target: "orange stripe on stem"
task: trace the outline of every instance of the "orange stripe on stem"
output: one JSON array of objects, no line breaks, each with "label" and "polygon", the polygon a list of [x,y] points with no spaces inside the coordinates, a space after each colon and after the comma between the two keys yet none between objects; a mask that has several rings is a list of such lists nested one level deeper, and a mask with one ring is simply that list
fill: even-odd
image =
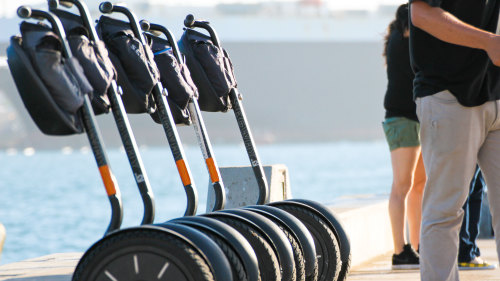
[{"label": "orange stripe on stem", "polygon": [[220,181],[216,166],[215,165],[214,159],[210,157],[206,159],[206,162],[211,179],[212,182],[218,182]]},{"label": "orange stripe on stem", "polygon": [[116,187],[115,189],[116,183],[116,179],[107,165],[99,166],[99,170],[108,196],[111,196],[116,194]]},{"label": "orange stripe on stem", "polygon": [[186,186],[191,184],[191,180],[185,163],[183,159],[179,159],[181,160],[176,161],[176,165],[180,175],[183,185]]}]

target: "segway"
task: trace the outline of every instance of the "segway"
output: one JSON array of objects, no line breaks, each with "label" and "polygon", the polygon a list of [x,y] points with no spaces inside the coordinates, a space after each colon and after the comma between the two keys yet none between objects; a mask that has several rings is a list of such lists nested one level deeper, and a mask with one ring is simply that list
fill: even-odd
[{"label": "segway", "polygon": [[[138,278],[144,280],[152,280],[153,276],[157,280],[232,280],[229,263],[218,246],[205,235],[200,232],[184,226],[171,224],[165,224],[160,227],[148,226],[141,228],[132,228],[121,231],[113,231],[95,244],[85,254],[76,268],[73,280],[98,280],[105,278],[113,280],[117,278]],[[64,39],[65,35],[61,24],[56,16],[50,13],[38,10],[32,10],[27,7],[21,7],[18,11],[19,15],[26,19],[30,17],[48,19],[51,23],[55,32],[60,38]],[[71,51],[66,41],[61,41],[63,54],[68,62],[71,58]],[[88,111],[91,117],[90,101],[86,96],[82,105],[87,105]],[[132,261],[133,267],[123,266],[128,264]]]},{"label": "segway", "polygon": [[[103,43],[98,37],[95,30],[86,5],[78,0],[67,0],[63,1],[49,0],[48,2],[50,11],[57,15],[62,23],[67,35],[70,47],[83,67],[85,74],[94,88],[94,99],[102,100],[108,99],[118,131],[122,141],[123,146],[127,156],[144,205],[144,214],[141,224],[149,224],[153,223],[155,211],[153,193],[132,131],[126,114],[118,87],[116,83],[116,74]],[[80,16],[58,9],[60,4],[70,9],[75,4]],[[99,112],[106,113],[106,107]],[[102,106],[97,108],[98,111]]]},{"label": "segway", "polygon": [[[285,278],[287,280],[294,280],[293,269],[293,259],[291,260],[289,259],[290,262],[285,262],[286,266],[284,270]],[[282,250],[284,249],[280,249],[281,260],[286,261],[287,259],[286,260],[287,255],[290,256],[290,252],[286,252],[286,254],[283,254],[283,251],[285,251],[289,249]],[[285,246],[279,246],[279,248],[283,247],[287,247],[282,236],[281,238],[275,238],[275,240],[278,239],[282,239],[282,241],[275,241],[273,242],[277,244],[282,243],[279,245],[285,245]],[[271,222],[267,222],[265,223],[272,224]],[[108,3],[103,3],[109,5],[111,5]]]},{"label": "segway", "polygon": [[[255,253],[251,246],[245,238],[231,227],[212,218],[206,217],[184,217],[170,221],[171,222],[187,225],[198,229],[209,235],[221,248],[225,253],[232,266],[234,280],[261,280],[260,278],[257,260]],[[166,87],[172,100],[182,100],[182,95],[187,96],[181,92],[183,87],[180,90],[175,88],[176,84],[185,79],[189,82],[190,78],[189,73],[178,51],[177,44],[170,31],[166,28],[157,24],[152,24],[147,21],[143,20],[140,22],[142,30],[146,32],[147,38],[152,41],[152,50],[155,55],[155,60],[161,74],[161,80]],[[188,102],[186,106],[181,102],[175,102],[180,107],[187,107],[191,116],[196,133],[209,173],[212,184],[216,192],[216,202],[214,210],[223,208],[225,197],[224,188],[220,179],[220,174],[214,158],[210,142],[198,107],[196,94],[183,99]],[[160,38],[163,33],[167,40]],[[193,92],[196,93],[196,88],[193,84]]]},{"label": "segway", "polygon": [[[272,221],[265,221],[265,218],[249,213],[250,216],[257,217],[251,220],[260,220],[261,225],[253,225],[259,232],[264,233],[260,229],[268,227],[275,232],[273,239],[268,239],[269,244],[278,254],[278,259],[284,262],[283,272],[280,271],[279,274],[283,273],[283,280],[295,280],[295,269],[293,260],[290,259],[291,253],[285,238],[277,229],[273,229]],[[164,26],[153,24],[143,20],[140,25],[144,31],[151,32],[146,36],[152,40],[153,50],[155,54],[163,54],[168,51],[168,45],[172,51],[172,56],[180,66],[179,69],[182,70],[183,62],[177,49],[177,45],[171,33]],[[211,148],[197,104],[196,96],[193,96],[189,104],[190,106],[190,115],[195,120],[197,119],[202,121],[193,121],[194,124],[199,123],[200,125],[197,130],[198,134],[199,142],[206,160],[208,155],[213,155]],[[169,74],[166,70],[162,71],[162,68],[169,67],[171,63],[167,59],[160,56],[155,56],[156,62],[161,74],[162,81],[167,80],[162,74]],[[177,219],[173,222],[182,223],[193,225],[192,220],[197,220],[200,218],[190,218]],[[224,192],[216,194],[216,202],[224,202]],[[206,215],[212,218],[219,218],[224,215],[218,213],[208,214]],[[209,170],[216,171],[217,178],[221,176],[218,175],[218,168],[214,162],[212,170],[208,165]],[[276,280],[276,277],[271,278],[263,273],[263,280]],[[164,34],[168,41],[164,42],[158,36]],[[233,271],[238,267],[237,263],[233,267]],[[262,266],[267,266],[267,263],[261,262]],[[171,70],[170,75],[175,75]],[[212,179],[214,174],[210,173]],[[271,251],[270,255],[274,254]],[[202,218],[206,220],[209,218]]]},{"label": "segway", "polygon": [[[290,218],[290,215],[270,207],[260,206],[260,210],[258,212],[269,218],[272,218],[274,223],[278,223],[287,236],[294,248],[293,250],[295,263],[297,270],[297,280],[302,280],[306,277],[305,273],[304,256],[306,256],[308,261],[308,266],[307,270],[308,274],[308,280],[315,280],[317,273],[317,264],[315,255],[314,242],[311,236],[303,224],[294,217]],[[150,23],[146,21],[141,21],[141,26],[144,31],[149,31],[153,33],[157,32],[162,33],[168,38],[173,53],[179,62],[183,62],[179,54],[178,56],[178,49],[176,44],[171,44],[174,42],[173,37],[167,29],[160,25]],[[216,193],[216,201],[223,201],[223,199],[217,199],[221,196]],[[162,68],[161,62],[157,61],[158,68]],[[155,37],[153,37],[153,47],[155,43],[155,40],[159,40]],[[162,52],[162,50],[152,50],[156,53]],[[195,115],[191,110],[191,116],[196,116],[200,114]],[[253,207],[249,211],[255,211]],[[283,222],[283,219],[288,222],[287,223]],[[277,218],[283,216],[286,218]],[[294,227],[293,231],[290,227]],[[158,36],[161,34],[154,34]]]},{"label": "segway", "polygon": [[[259,194],[257,204],[261,205],[268,201],[268,190],[267,183],[260,159],[255,149],[255,145],[241,101],[242,97],[237,88],[232,65],[227,54],[220,46],[220,42],[214,30],[207,22],[201,21],[195,21],[194,16],[188,15],[184,22],[186,28],[180,40],[179,45],[181,51],[186,57],[186,62],[191,72],[192,77],[198,88],[200,97],[199,98],[200,107],[202,111],[215,112],[224,112],[233,109],[240,132],[254,173],[258,184]],[[205,61],[197,60],[192,45],[195,41],[200,43],[207,42],[218,49],[202,46],[211,55],[223,58],[216,67],[210,67],[210,64],[204,64]],[[211,36],[207,36],[194,30],[194,27],[203,28],[209,32]],[[217,84],[212,84],[211,80],[219,80]]]},{"label": "segway", "polygon": [[[245,264],[247,269],[251,267],[252,263],[253,262],[255,268],[257,267],[256,264],[256,258],[252,250],[251,255],[252,253],[254,258],[252,262],[252,259],[247,259],[245,260]],[[234,243],[238,242],[239,237],[233,238],[235,237],[231,237],[231,235],[227,235],[223,238],[233,239],[232,240],[233,245]],[[254,278],[251,276],[254,276],[258,274],[258,270],[248,270],[249,272],[249,277]],[[161,224],[161,226],[166,227],[168,227],[168,229],[172,229],[176,227],[170,223],[164,223],[166,224]],[[108,3],[103,3],[104,4],[100,6],[102,10],[103,5],[111,5]],[[247,256],[251,254],[246,252]],[[195,206],[196,202],[191,206]],[[244,247],[239,247],[244,249],[246,248]],[[245,242],[248,244],[244,239],[243,242]],[[258,279],[249,279],[252,280],[256,280]],[[217,229],[218,232],[221,229]],[[220,238],[217,242],[219,243]],[[239,241],[242,245],[241,241]],[[203,228],[206,229],[206,228],[207,227]],[[227,242],[226,245],[227,247]],[[248,248],[250,247],[245,247]]]},{"label": "segway", "polygon": [[[281,220],[276,217],[276,215],[272,215],[266,212],[261,210],[262,213],[271,217],[275,220],[265,222],[279,224],[279,227],[286,236],[289,242],[292,246],[295,267],[288,273],[286,269],[289,263],[290,262],[285,262],[284,279],[289,280],[305,280],[304,249],[308,250],[308,254],[306,254],[309,259],[309,275],[316,276],[313,272],[317,271],[317,264],[315,261],[315,255],[310,253],[314,251],[314,243],[310,234],[303,233],[298,235],[302,239],[302,244],[297,241],[297,234],[293,231],[307,231],[304,226],[295,226],[294,230],[293,230]],[[152,38],[153,52],[156,54],[164,53],[171,48],[173,56],[174,54],[178,62],[182,64],[182,59],[178,53],[177,46],[178,45],[171,43],[174,42],[173,37],[167,29],[157,24],[151,24],[146,21],[141,21],[141,26],[144,31],[148,31],[155,34],[149,34],[149,38]],[[161,39],[155,36],[159,36],[163,33],[169,39],[168,45],[163,43],[163,49],[159,48],[155,48],[155,43]],[[162,62],[170,64],[168,61],[160,61],[158,58],[156,61],[159,68],[163,66]],[[301,224],[297,219],[295,221],[288,219],[289,224]],[[216,202],[225,200],[223,199],[219,199],[221,195],[216,193]],[[191,116],[201,116],[195,111],[190,111]],[[196,108],[198,108],[195,97],[194,99]],[[167,49],[164,46],[166,45],[171,47]],[[308,280],[315,280],[313,277]],[[302,245],[303,244],[308,244],[303,247]],[[279,216],[284,214],[276,214]],[[294,271],[297,271],[294,273],[289,273]],[[254,211],[252,208],[250,211]],[[282,256],[281,260],[284,260]],[[292,277],[294,275],[297,277]]]},{"label": "segway", "polygon": [[65,33],[59,20],[53,14],[23,6],[17,10],[18,16],[24,19],[48,20],[50,27],[44,24],[35,24],[24,21],[20,24],[23,37],[12,37],[7,52],[9,67],[19,93],[28,112],[40,130],[46,135],[69,135],[86,133],[111,205],[111,219],[106,234],[120,228],[123,216],[121,196],[116,180],[109,166],[107,157],[99,130],[95,120],[89,95],[93,91],[84,74],[77,60],[72,57],[72,53],[65,39]]},{"label": "segway", "polygon": [[[197,140],[202,152],[205,161],[212,187],[214,190],[216,200],[212,211],[223,209],[225,204],[225,191],[219,169],[215,159],[213,151],[198,104],[198,95],[196,87],[191,79],[189,71],[184,61],[181,56],[175,39],[172,33],[162,25],[151,23],[145,20],[140,20],[140,26],[151,43],[155,61],[160,73],[160,79],[162,83],[168,91],[169,95],[175,104],[182,108],[187,108],[196,134]],[[159,37],[163,34],[166,39]],[[187,94],[188,90],[192,92]]]},{"label": "segway", "polygon": [[[183,70],[188,71],[185,67],[182,59],[178,51],[178,47],[172,35],[167,28],[157,24],[152,24],[142,19],[141,26],[144,32],[150,32],[145,35],[152,41],[152,48],[155,55],[155,60],[161,74],[161,79],[164,85],[170,85],[172,88],[167,87],[170,93],[177,89],[173,88],[173,84],[179,83],[174,78],[181,76]],[[271,246],[276,251],[278,260],[283,262],[282,273],[283,280],[303,280],[303,264],[302,253],[297,243],[284,228],[285,227],[279,226],[283,234],[278,233],[274,235],[274,239],[267,239]],[[207,146],[208,137],[202,121],[198,131],[198,140],[202,148],[206,161],[207,155],[212,155],[210,143]],[[253,221],[258,220],[262,225],[254,225],[254,227],[263,229],[267,227],[273,229],[274,226],[268,226],[276,222],[266,220],[258,215],[255,215],[248,212],[241,212],[247,216],[256,216]],[[202,120],[198,107],[196,94],[191,98],[190,105],[190,114],[192,118]],[[293,252],[295,258],[293,262],[290,261],[290,249],[281,249],[288,246],[290,239],[294,245]],[[216,202],[225,202],[224,193],[218,193],[216,196]],[[207,214],[207,216],[219,218],[224,215],[218,213],[213,214]],[[213,168],[208,170],[217,171],[217,178],[219,178],[217,165],[214,163]],[[192,218],[188,218],[180,221],[185,223]],[[273,263],[262,262],[262,266]],[[266,281],[270,276],[263,274]],[[167,40],[160,38],[163,33]],[[172,65],[179,65],[172,70]],[[233,265],[233,270],[238,266]],[[263,268],[260,272],[266,272]],[[225,217],[226,221],[230,218]],[[297,274],[300,278],[296,279]],[[196,92],[196,87],[193,92]],[[194,124],[199,123],[194,121]],[[212,173],[210,174],[213,179]],[[297,273],[295,272],[297,267]]]},{"label": "segway", "polygon": [[[198,200],[196,190],[189,167],[185,161],[185,154],[176,129],[174,119],[167,98],[168,94],[159,80],[159,75],[149,47],[140,30],[139,24],[134,14],[127,8],[121,5],[115,5],[110,2],[102,2],[99,7],[100,11],[105,14],[110,14],[114,12],[124,14],[129,21],[126,22],[102,15],[97,23],[97,30],[100,37],[105,43],[110,53],[110,57],[118,73],[118,83],[122,86],[124,93],[123,97],[127,113],[150,113],[154,120],[162,124],[170,147],[183,185],[186,193],[188,203],[184,215],[188,216],[196,214]],[[123,44],[130,44],[132,48],[123,48]],[[142,61],[130,60],[136,58]],[[179,111],[181,115],[185,112]],[[130,73],[133,69],[135,73]]]},{"label": "segway", "polygon": [[[185,54],[187,63],[192,74],[193,79],[198,87],[200,96],[200,109],[207,111],[219,111],[224,112],[233,107],[237,121],[259,188],[259,198],[257,204],[262,204],[267,201],[267,185],[253,139],[248,126],[241,102],[241,96],[237,90],[232,65],[226,51],[221,48],[220,42],[214,29],[205,21],[196,21],[192,15],[188,15],[184,22],[186,28],[180,42],[181,51]],[[289,212],[301,220],[307,227],[313,236],[318,259],[318,280],[345,280],[350,264],[350,243],[347,236],[340,223],[333,213],[324,206],[318,203],[304,200],[288,200],[269,204]],[[227,83],[227,89],[217,89],[210,81],[210,74],[204,71],[208,68],[204,61],[198,59],[193,48],[194,44],[200,45],[205,44],[207,49],[213,52],[218,52],[223,58],[224,73]],[[194,30],[195,27],[204,29],[208,32],[209,36]]]}]

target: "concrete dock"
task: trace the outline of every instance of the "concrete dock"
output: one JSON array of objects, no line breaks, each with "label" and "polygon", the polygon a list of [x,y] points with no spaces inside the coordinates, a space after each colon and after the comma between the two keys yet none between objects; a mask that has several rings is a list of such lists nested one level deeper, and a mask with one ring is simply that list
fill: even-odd
[{"label": "concrete dock", "polygon": [[[387,199],[383,196],[374,196],[368,195],[340,199],[329,206],[340,218],[351,240],[352,256],[352,268],[347,280],[352,281],[404,280],[409,281],[420,280],[419,270],[391,270],[392,241],[389,220],[387,213]],[[60,253],[0,266],[0,280],[21,281],[70,281],[74,268],[83,253]],[[461,281],[494,280],[500,280],[500,269],[491,270],[478,270],[460,271]],[[479,240],[482,257],[489,262],[498,264],[494,239]]]},{"label": "concrete dock", "polygon": [[[355,265],[352,269],[347,280],[350,281],[389,281],[393,280],[416,281],[420,281],[420,274],[418,270],[391,270],[391,257],[392,253],[389,252],[359,265]],[[461,281],[471,281],[500,280],[500,269],[497,269],[491,270],[462,270],[459,272]],[[494,239],[484,239],[478,241],[482,256],[487,262],[499,264],[496,252],[495,243]]]}]

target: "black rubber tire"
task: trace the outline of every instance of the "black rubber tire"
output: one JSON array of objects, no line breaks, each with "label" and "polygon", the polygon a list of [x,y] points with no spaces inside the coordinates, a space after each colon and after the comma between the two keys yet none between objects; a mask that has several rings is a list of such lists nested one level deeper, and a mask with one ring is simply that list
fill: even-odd
[{"label": "black rubber tire", "polygon": [[288,239],[293,251],[295,266],[295,271],[296,281],[305,281],[305,268],[304,257],[300,246],[299,243],[295,237],[285,226],[281,225],[278,224],[278,226],[284,233]]},{"label": "black rubber tire", "polygon": [[337,281],[341,266],[340,251],[337,239],[335,235],[328,224],[325,219],[319,216],[314,212],[306,208],[290,204],[271,204],[272,206],[277,207],[290,213],[300,220],[309,230],[315,242],[318,264],[318,281]]},{"label": "black rubber tire", "polygon": [[244,236],[251,245],[255,252],[259,260],[259,274],[262,281],[282,281],[280,266],[277,256],[272,247],[265,236],[259,228],[255,226],[255,224],[245,219],[232,214],[217,212],[205,214],[203,216],[214,218],[229,225],[234,228]]},{"label": "black rubber tire", "polygon": [[237,209],[232,209],[217,211],[223,213],[235,214],[236,215],[252,221],[260,229],[265,233],[270,240],[271,245],[277,254],[278,259],[281,269],[282,280],[292,281],[296,281],[296,268],[294,260],[293,250],[286,236],[280,228],[271,220],[260,214],[244,209],[239,208]]},{"label": "black rubber tire", "polygon": [[88,249],[79,262],[72,277],[72,281],[105,281],[113,280],[110,276],[117,280],[154,280],[189,281],[216,281],[209,265],[196,248],[179,234],[172,231],[167,231],[157,227],[138,227],[114,232],[95,243],[92,247]]},{"label": "black rubber tire", "polygon": [[211,239],[217,243],[228,259],[231,264],[234,281],[260,281],[257,258],[254,251],[246,239],[240,233],[230,226],[213,218],[197,216],[191,216],[187,217],[183,217],[172,220],[169,222],[184,224],[195,228],[207,234]]},{"label": "black rubber tire", "polygon": [[323,216],[333,228],[336,237],[339,244],[341,261],[342,261],[342,265],[341,269],[339,273],[338,281],[345,281],[349,272],[351,263],[351,252],[350,241],[348,236],[342,224],[338,218],[329,208],[322,204],[315,201],[304,199],[291,199],[284,201],[286,203],[295,202],[306,205],[313,208]]},{"label": "black rubber tire", "polygon": [[246,274],[245,269],[241,260],[237,254],[225,240],[214,234],[207,231],[202,231],[208,236],[219,246],[226,256],[231,264],[231,269],[233,274],[232,276],[233,280],[238,281],[236,280],[243,281],[249,281]]},{"label": "black rubber tire", "polygon": [[[262,215],[273,221],[284,233],[288,239],[289,242],[292,247],[294,258],[295,265],[296,269],[296,281],[305,281],[306,276],[305,271],[305,264],[303,252],[302,247],[296,236],[293,232],[291,228],[286,224],[278,217],[262,209],[258,209],[259,206],[258,207],[252,206],[248,207],[243,208]],[[261,207],[269,207],[267,206],[260,206]]]},{"label": "black rubber tire", "polygon": [[233,281],[232,277],[231,266],[223,251],[222,251],[218,245],[202,232],[192,227],[184,225],[167,222],[160,224],[154,226],[164,227],[169,230],[172,230],[186,237],[199,251],[202,256],[204,256],[212,271],[215,280],[220,281]]},{"label": "black rubber tire", "polygon": [[305,267],[306,281],[317,281],[318,275],[318,264],[316,256],[315,242],[310,232],[307,228],[301,221],[291,214],[285,211],[275,207],[267,205],[252,205],[247,208],[258,209],[268,212],[276,216],[286,224],[292,231],[295,235],[298,240],[300,245],[303,252]]}]

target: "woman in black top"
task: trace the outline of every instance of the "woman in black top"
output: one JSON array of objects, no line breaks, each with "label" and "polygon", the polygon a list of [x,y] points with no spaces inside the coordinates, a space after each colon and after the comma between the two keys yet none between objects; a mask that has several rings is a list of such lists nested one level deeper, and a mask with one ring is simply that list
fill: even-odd
[{"label": "woman in black top", "polygon": [[[393,173],[393,180],[389,203],[389,212],[392,228],[394,247],[394,254],[392,258],[393,269],[410,269],[419,267],[419,257],[414,249],[418,249],[420,229],[422,196],[426,178],[421,152],[419,137],[419,125],[416,113],[416,106],[413,100],[413,82],[414,76],[410,64],[408,34],[408,5],[404,4],[398,8],[395,20],[388,26],[388,33],[385,38],[385,44],[384,55],[386,59],[388,83],[386,94],[384,100],[384,106],[386,110],[385,120],[382,125],[390,148]],[[410,243],[406,243],[405,226],[406,218],[409,225]]]}]

